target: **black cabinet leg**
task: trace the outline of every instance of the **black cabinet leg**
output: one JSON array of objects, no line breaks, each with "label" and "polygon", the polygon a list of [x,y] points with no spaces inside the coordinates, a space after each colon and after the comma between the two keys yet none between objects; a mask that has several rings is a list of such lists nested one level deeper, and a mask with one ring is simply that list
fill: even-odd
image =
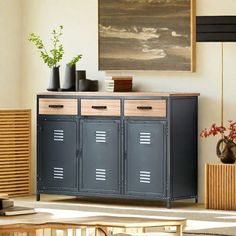
[{"label": "black cabinet leg", "polygon": [[198,203],[198,197],[195,198],[195,203]]},{"label": "black cabinet leg", "polygon": [[36,201],[40,201],[40,194],[36,194]]},{"label": "black cabinet leg", "polygon": [[171,207],[171,200],[167,200],[166,203],[166,208],[170,209]]}]

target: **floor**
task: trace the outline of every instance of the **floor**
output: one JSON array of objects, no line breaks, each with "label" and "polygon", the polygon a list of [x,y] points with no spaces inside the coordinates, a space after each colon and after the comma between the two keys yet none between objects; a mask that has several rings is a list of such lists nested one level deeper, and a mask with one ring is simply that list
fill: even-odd
[{"label": "floor", "polygon": [[75,217],[95,215],[113,215],[148,216],[153,217],[157,216],[170,217],[184,217],[188,220],[184,235],[236,235],[236,211],[229,211],[209,210],[205,209],[203,204],[195,204],[194,200],[183,202],[174,202],[171,209],[166,209],[165,203],[161,202],[133,201],[102,199],[94,198],[78,197],[47,195],[41,195],[41,201],[37,202],[35,196],[19,197],[15,199],[15,205],[32,207],[36,208],[36,211],[43,212],[50,212],[58,217],[67,215]]},{"label": "floor", "polygon": [[[131,200],[113,199],[107,198],[85,197],[76,197],[60,195],[54,195],[42,194],[39,202],[36,201],[36,197],[35,195],[20,197],[15,197],[14,200],[20,203],[26,201],[30,204],[35,206],[49,203],[59,207],[64,206],[60,204],[67,204],[68,207],[74,204],[77,206],[80,204],[84,206],[88,206],[87,205],[95,207],[104,206],[104,205],[115,208],[130,207],[128,206],[138,207],[155,208],[168,210],[164,201],[151,201]],[[172,207],[170,211],[181,208],[193,210],[196,209],[201,209],[205,211],[204,204],[195,204],[194,199],[192,200],[180,201],[176,201],[172,203]]]}]

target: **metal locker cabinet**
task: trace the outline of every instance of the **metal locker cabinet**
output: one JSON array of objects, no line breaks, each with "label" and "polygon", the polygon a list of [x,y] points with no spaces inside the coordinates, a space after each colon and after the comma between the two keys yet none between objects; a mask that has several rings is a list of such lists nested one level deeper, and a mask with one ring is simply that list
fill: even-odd
[{"label": "metal locker cabinet", "polygon": [[125,136],[126,144],[125,166],[126,180],[126,194],[135,195],[160,196],[165,196],[165,171],[166,167],[165,160],[165,145],[166,141],[165,130],[165,126],[166,126],[164,121],[137,121],[128,120],[125,125],[126,129]]},{"label": "metal locker cabinet", "polygon": [[81,179],[81,190],[96,193],[119,193],[120,191],[119,187],[120,169],[120,121],[116,120],[92,120],[86,119],[81,121],[82,141],[82,157],[81,170],[82,174]]},{"label": "metal locker cabinet", "polygon": [[77,150],[76,145],[77,125],[76,121],[45,120],[40,122],[40,133],[39,131],[40,147],[39,152],[40,156],[39,161],[39,165],[40,165],[38,170],[39,178],[38,178],[40,189],[49,189],[59,191],[61,190],[76,191],[78,190],[77,183],[77,161],[76,154]]}]

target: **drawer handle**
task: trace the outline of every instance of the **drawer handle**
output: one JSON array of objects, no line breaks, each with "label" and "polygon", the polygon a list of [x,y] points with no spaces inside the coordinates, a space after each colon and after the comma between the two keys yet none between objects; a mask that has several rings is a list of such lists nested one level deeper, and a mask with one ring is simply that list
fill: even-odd
[{"label": "drawer handle", "polygon": [[92,109],[107,109],[107,106],[92,106]]},{"label": "drawer handle", "polygon": [[137,106],[137,109],[144,110],[151,110],[152,108],[152,106]]},{"label": "drawer handle", "polygon": [[65,106],[63,105],[50,105],[47,107],[52,108],[63,108]]}]

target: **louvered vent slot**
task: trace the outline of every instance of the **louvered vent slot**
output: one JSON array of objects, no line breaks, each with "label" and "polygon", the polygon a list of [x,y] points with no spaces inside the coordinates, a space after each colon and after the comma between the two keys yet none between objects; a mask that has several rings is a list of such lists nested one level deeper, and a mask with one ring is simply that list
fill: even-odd
[{"label": "louvered vent slot", "polygon": [[151,133],[144,132],[140,132],[139,138],[139,142],[140,144],[149,145],[151,144]]},{"label": "louvered vent slot", "polygon": [[64,140],[64,131],[62,130],[54,130],[54,141],[61,142],[65,141]]},{"label": "louvered vent slot", "polygon": [[99,143],[106,143],[106,131],[96,131],[96,142]]},{"label": "louvered vent slot", "polygon": [[63,168],[55,167],[53,169],[53,178],[56,179],[63,179],[64,177],[64,173],[62,172],[64,172]]},{"label": "louvered vent slot", "polygon": [[106,179],[106,169],[96,169],[96,180],[101,181],[105,181]]},{"label": "louvered vent slot", "polygon": [[140,183],[145,183],[150,184],[151,182],[151,172],[149,171],[140,171],[140,173],[139,177]]}]

